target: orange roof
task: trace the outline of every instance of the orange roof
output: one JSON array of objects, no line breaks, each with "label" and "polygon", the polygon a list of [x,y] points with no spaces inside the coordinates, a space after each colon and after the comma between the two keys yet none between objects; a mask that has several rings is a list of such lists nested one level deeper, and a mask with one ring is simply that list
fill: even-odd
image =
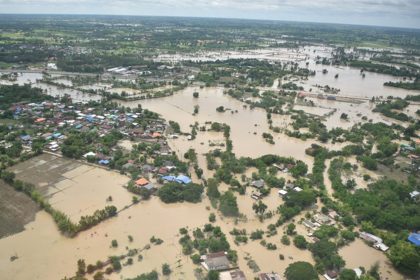
[{"label": "orange roof", "polygon": [[47,119],[44,118],[39,118],[34,121],[37,123],[43,122]]},{"label": "orange roof", "polygon": [[155,132],[152,134],[153,139],[154,138],[156,138],[161,137],[161,133]]},{"label": "orange roof", "polygon": [[137,186],[138,185],[143,186],[149,184],[149,181],[148,180],[144,178],[141,178],[139,179],[135,182]]}]

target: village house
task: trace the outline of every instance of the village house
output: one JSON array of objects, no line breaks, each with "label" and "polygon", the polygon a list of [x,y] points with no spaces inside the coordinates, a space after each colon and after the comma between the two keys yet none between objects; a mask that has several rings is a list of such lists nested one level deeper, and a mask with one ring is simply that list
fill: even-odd
[{"label": "village house", "polygon": [[372,234],[365,232],[360,232],[359,235],[359,237],[367,242],[374,247],[374,248],[382,251],[385,252],[390,248],[384,244],[382,239]]},{"label": "village house", "polygon": [[252,186],[259,189],[263,188],[265,184],[263,179],[258,179],[260,180],[256,180],[251,182],[251,186]]},{"label": "village house", "polygon": [[309,220],[304,220],[302,223],[307,229],[315,231],[316,230],[321,226],[319,223],[314,223]]},{"label": "village house", "polygon": [[417,191],[413,191],[409,193],[411,199],[415,200],[416,201],[420,201],[420,192],[416,190]]},{"label": "village house", "polygon": [[147,179],[142,177],[135,181],[135,185],[140,188],[143,188],[149,191],[154,191],[155,189],[154,185],[148,180]]},{"label": "village house", "polygon": [[255,199],[253,200],[258,200],[262,198],[262,194],[261,193],[257,191],[258,192],[254,192],[251,194],[251,198]]},{"label": "village house", "polygon": [[328,216],[321,213],[318,213],[313,216],[313,217],[316,222],[322,225],[325,225],[334,224],[334,223]]},{"label": "village house", "polygon": [[330,280],[334,280],[338,278],[338,273],[336,271],[332,270],[328,270],[323,276],[325,279]]},{"label": "village house", "polygon": [[288,192],[285,190],[282,189],[278,191],[279,196],[285,197],[286,196]]},{"label": "village house", "polygon": [[275,273],[271,272],[273,273],[260,273],[258,277],[259,280],[281,280],[281,278],[279,274]]},{"label": "village house", "polygon": [[221,272],[219,276],[219,280],[246,280],[246,278],[244,272],[240,270],[231,270],[233,271],[229,271]]},{"label": "village house", "polygon": [[221,270],[226,270],[230,268],[230,263],[227,257],[227,253],[225,252],[215,252],[217,253],[212,253],[202,256],[201,259],[203,260],[202,265],[207,271],[214,270],[220,271]]},{"label": "village house", "polygon": [[408,241],[415,245],[415,246],[420,247],[420,233],[411,233],[408,238]]}]

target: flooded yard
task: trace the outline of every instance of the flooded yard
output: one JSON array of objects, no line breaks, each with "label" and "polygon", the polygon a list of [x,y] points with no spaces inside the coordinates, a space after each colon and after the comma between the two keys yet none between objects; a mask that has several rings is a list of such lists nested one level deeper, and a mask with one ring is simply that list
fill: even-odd
[{"label": "flooded yard", "polygon": [[405,278],[395,270],[386,256],[386,254],[365,244],[362,240],[357,238],[356,240],[349,245],[344,247],[338,252],[342,256],[346,263],[346,267],[352,268],[363,267],[367,270],[373,265],[377,263],[379,264],[379,271],[381,275],[381,279],[388,280],[401,280]]}]

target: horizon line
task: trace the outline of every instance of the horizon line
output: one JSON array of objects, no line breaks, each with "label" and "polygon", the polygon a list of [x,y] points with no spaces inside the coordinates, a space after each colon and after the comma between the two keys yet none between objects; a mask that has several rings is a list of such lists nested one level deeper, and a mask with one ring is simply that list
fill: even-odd
[{"label": "horizon line", "polygon": [[420,27],[394,26],[381,25],[371,24],[357,24],[353,23],[333,22],[311,21],[284,20],[280,19],[272,19],[254,18],[232,17],[203,16],[191,16],[169,15],[157,15],[137,14],[139,15],[131,14],[112,14],[78,13],[7,13],[0,12],[0,15],[12,15],[25,16],[27,15],[40,16],[100,16],[130,17],[150,17],[173,18],[205,19],[236,20],[241,21],[239,20],[247,21],[245,20],[264,22],[274,22],[295,23],[318,24],[332,25],[353,26],[379,28],[405,29],[410,30],[420,31]]}]

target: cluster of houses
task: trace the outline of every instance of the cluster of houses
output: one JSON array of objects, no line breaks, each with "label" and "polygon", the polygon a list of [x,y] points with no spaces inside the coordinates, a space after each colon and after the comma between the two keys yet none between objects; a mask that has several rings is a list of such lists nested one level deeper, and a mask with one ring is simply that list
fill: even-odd
[{"label": "cluster of houses", "polygon": [[[216,252],[201,256],[201,265],[208,271],[220,271],[219,278],[221,280],[245,280],[247,279],[243,271],[242,271],[237,267],[233,267],[230,262],[227,256],[226,252],[220,251],[222,252]],[[281,280],[280,275],[276,273],[272,272],[270,273],[261,273],[257,276],[259,280]]]},{"label": "cluster of houses", "polygon": [[[166,167],[162,167],[158,169],[157,173],[159,177],[160,178],[165,182],[176,182],[182,184],[188,184],[192,182],[191,178],[185,175],[181,174],[177,176],[172,175],[168,175],[164,176],[158,172],[163,168],[168,168]],[[134,182],[136,187],[146,189],[151,192],[155,191],[156,189],[155,185],[149,180],[143,177],[141,177]],[[176,168],[174,168],[170,170],[174,170]],[[156,168],[154,171],[156,172]]]},{"label": "cluster of houses", "polygon": [[[82,103],[67,105],[61,103],[51,102],[40,102],[42,103],[16,104],[10,108],[13,113],[15,119],[32,119],[34,123],[29,127],[37,132],[35,135],[24,134],[19,137],[24,145],[31,146],[34,138],[43,138],[47,143],[45,148],[54,152],[59,151],[61,143],[66,139],[66,135],[69,130],[75,130],[85,132],[95,130],[99,135],[99,137],[103,137],[115,129],[116,129],[125,136],[134,138],[138,140],[152,142],[161,139],[166,126],[163,120],[148,120],[148,125],[144,128],[140,123],[142,117],[142,113],[123,112],[117,109],[100,109],[92,108]],[[167,155],[170,151],[169,147],[162,140],[160,152]],[[101,161],[100,164],[106,164],[109,158],[103,158],[97,154],[94,155]],[[93,156],[92,152],[84,157]]]},{"label": "cluster of houses", "polygon": [[[400,147],[400,154],[404,156],[405,156],[411,160],[411,165],[410,167],[412,172],[420,172],[420,156],[416,154],[416,149],[414,146],[406,144],[401,144]],[[418,147],[420,146],[420,139],[417,139],[415,142],[415,146]]]},{"label": "cluster of houses", "polygon": [[[258,179],[251,182],[251,186],[258,190],[257,191],[252,193],[251,196],[253,199],[258,200],[262,198],[262,194],[261,194],[260,190],[264,188],[266,182],[262,179]],[[289,190],[290,191],[294,191],[299,192],[303,190],[303,189],[297,186],[290,182],[288,182],[284,187],[284,188],[278,191],[279,195],[282,196],[286,196]],[[294,167],[294,165],[292,164],[273,164],[273,166],[283,173],[288,173],[290,169]]]}]

